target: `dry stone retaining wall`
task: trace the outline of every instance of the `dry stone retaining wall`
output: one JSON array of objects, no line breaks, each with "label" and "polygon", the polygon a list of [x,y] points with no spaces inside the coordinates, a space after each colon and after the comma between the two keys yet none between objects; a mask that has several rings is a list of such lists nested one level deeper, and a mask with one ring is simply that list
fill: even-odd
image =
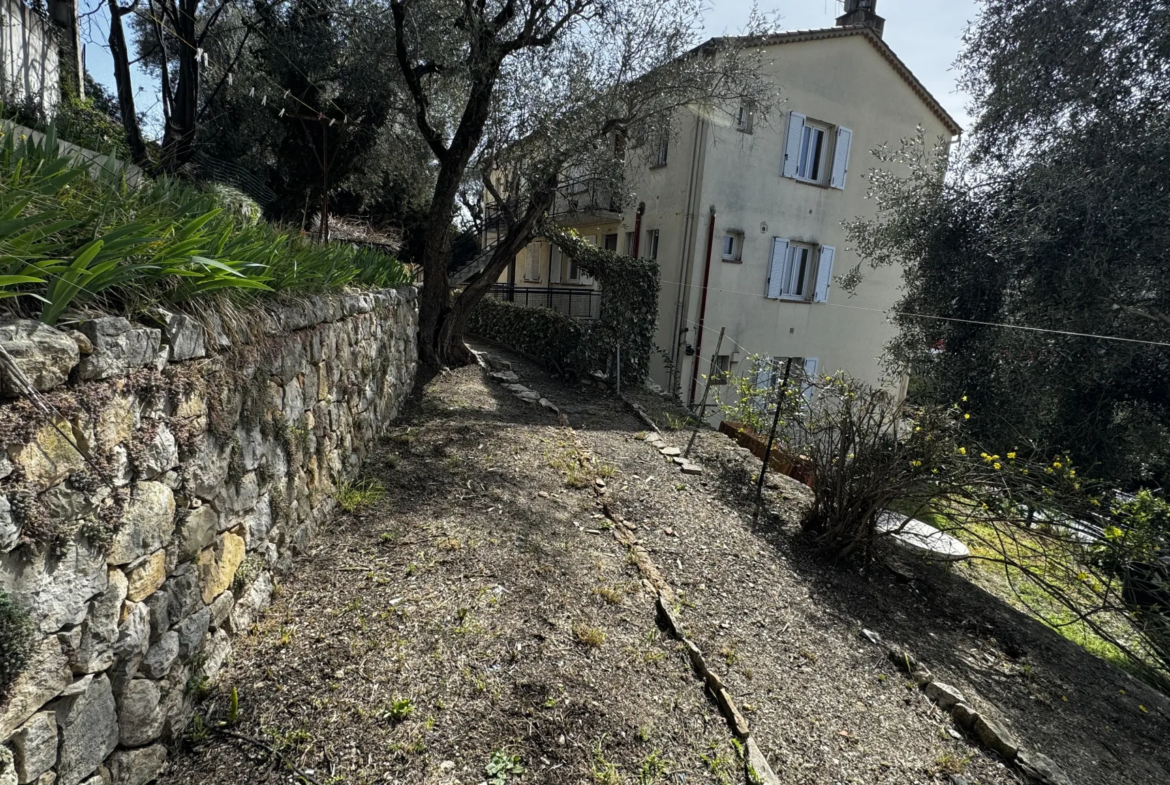
[{"label": "dry stone retaining wall", "polygon": [[[26,321],[0,325],[0,390],[5,396],[0,411],[0,589],[30,613],[38,640],[30,662],[0,703],[0,785],[139,785],[152,781],[166,764],[166,741],[181,733],[192,712],[191,686],[216,675],[231,652],[231,635],[246,630],[269,601],[275,578],[288,570],[333,507],[336,485],[354,474],[374,440],[395,417],[414,380],[417,312],[414,288],[303,299],[231,327],[213,320],[210,329],[186,316],[158,312],[145,324],[112,317],[82,322],[73,332]],[[26,383],[41,391],[28,397]]]}]

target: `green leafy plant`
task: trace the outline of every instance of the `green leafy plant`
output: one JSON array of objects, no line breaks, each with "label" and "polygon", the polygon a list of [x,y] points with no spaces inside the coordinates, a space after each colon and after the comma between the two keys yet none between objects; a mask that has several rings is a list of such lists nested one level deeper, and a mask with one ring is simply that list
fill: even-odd
[{"label": "green leafy plant", "polygon": [[408,698],[396,698],[381,712],[382,718],[393,724],[397,724],[404,721],[414,713],[414,705],[412,699]]},{"label": "green leafy plant", "polygon": [[35,646],[36,640],[35,629],[26,610],[15,603],[10,595],[0,589],[0,703],[7,694],[8,690],[27,666]]},{"label": "green leafy plant", "polygon": [[525,772],[525,767],[521,764],[519,755],[508,754],[501,749],[493,752],[485,769],[488,785],[507,785],[509,777],[517,777]]},{"label": "green leafy plant", "polygon": [[379,502],[385,495],[385,489],[381,482],[374,479],[354,484],[344,481],[338,486],[335,496],[338,505],[345,511],[351,513]]},{"label": "green leafy plant", "polygon": [[228,725],[236,725],[239,719],[239,699],[237,687],[233,686],[230,693],[227,720]]}]

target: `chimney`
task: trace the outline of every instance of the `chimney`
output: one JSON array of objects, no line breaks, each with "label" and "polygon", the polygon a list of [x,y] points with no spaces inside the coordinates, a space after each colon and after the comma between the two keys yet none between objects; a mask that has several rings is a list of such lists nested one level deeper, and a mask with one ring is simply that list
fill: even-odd
[{"label": "chimney", "polygon": [[876,6],[877,0],[845,0],[845,13],[836,20],[837,26],[867,26],[873,29],[879,37],[883,36],[885,19],[876,14]]}]

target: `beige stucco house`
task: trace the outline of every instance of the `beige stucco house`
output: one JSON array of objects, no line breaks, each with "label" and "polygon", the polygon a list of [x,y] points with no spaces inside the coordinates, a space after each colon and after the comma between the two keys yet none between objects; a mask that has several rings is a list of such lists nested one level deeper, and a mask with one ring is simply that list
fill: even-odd
[{"label": "beige stucco house", "polygon": [[[961,129],[882,39],[884,21],[875,14],[875,0],[846,0],[846,12],[834,28],[784,33],[742,42],[765,48],[765,72],[780,87],[782,103],[768,118],[754,117],[746,106],[713,117],[683,110],[676,113],[670,138],[658,140],[649,155],[630,156],[626,176],[634,207],[618,212],[608,193],[593,193],[588,183],[569,183],[558,198],[558,212],[592,243],[659,261],[662,281],[657,342],[672,360],[657,362],[651,375],[661,386],[679,389],[684,402],[697,404],[721,327],[727,332],[716,363],[722,370],[743,374],[751,356],[796,360],[807,371],[845,370],[857,378],[897,388],[902,380],[883,379],[880,357],[895,329],[882,314],[897,302],[902,270],[895,267],[870,271],[853,297],[834,284],[833,278],[859,262],[847,244],[843,221],[874,212],[862,175],[872,166],[870,151],[884,144],[896,145],[922,125],[928,139],[954,140]],[[537,239],[499,279],[529,293],[528,304],[544,305],[571,295],[579,313],[595,285],[545,242]]]}]

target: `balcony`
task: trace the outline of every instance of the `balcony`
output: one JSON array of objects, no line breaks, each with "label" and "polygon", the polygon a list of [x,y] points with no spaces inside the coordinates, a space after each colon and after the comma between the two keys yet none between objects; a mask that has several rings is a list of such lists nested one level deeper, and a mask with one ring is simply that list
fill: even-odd
[{"label": "balcony", "polygon": [[581,177],[568,180],[558,188],[549,216],[565,226],[591,223],[615,221],[620,219],[622,208],[620,187],[610,179],[597,177]]}]

